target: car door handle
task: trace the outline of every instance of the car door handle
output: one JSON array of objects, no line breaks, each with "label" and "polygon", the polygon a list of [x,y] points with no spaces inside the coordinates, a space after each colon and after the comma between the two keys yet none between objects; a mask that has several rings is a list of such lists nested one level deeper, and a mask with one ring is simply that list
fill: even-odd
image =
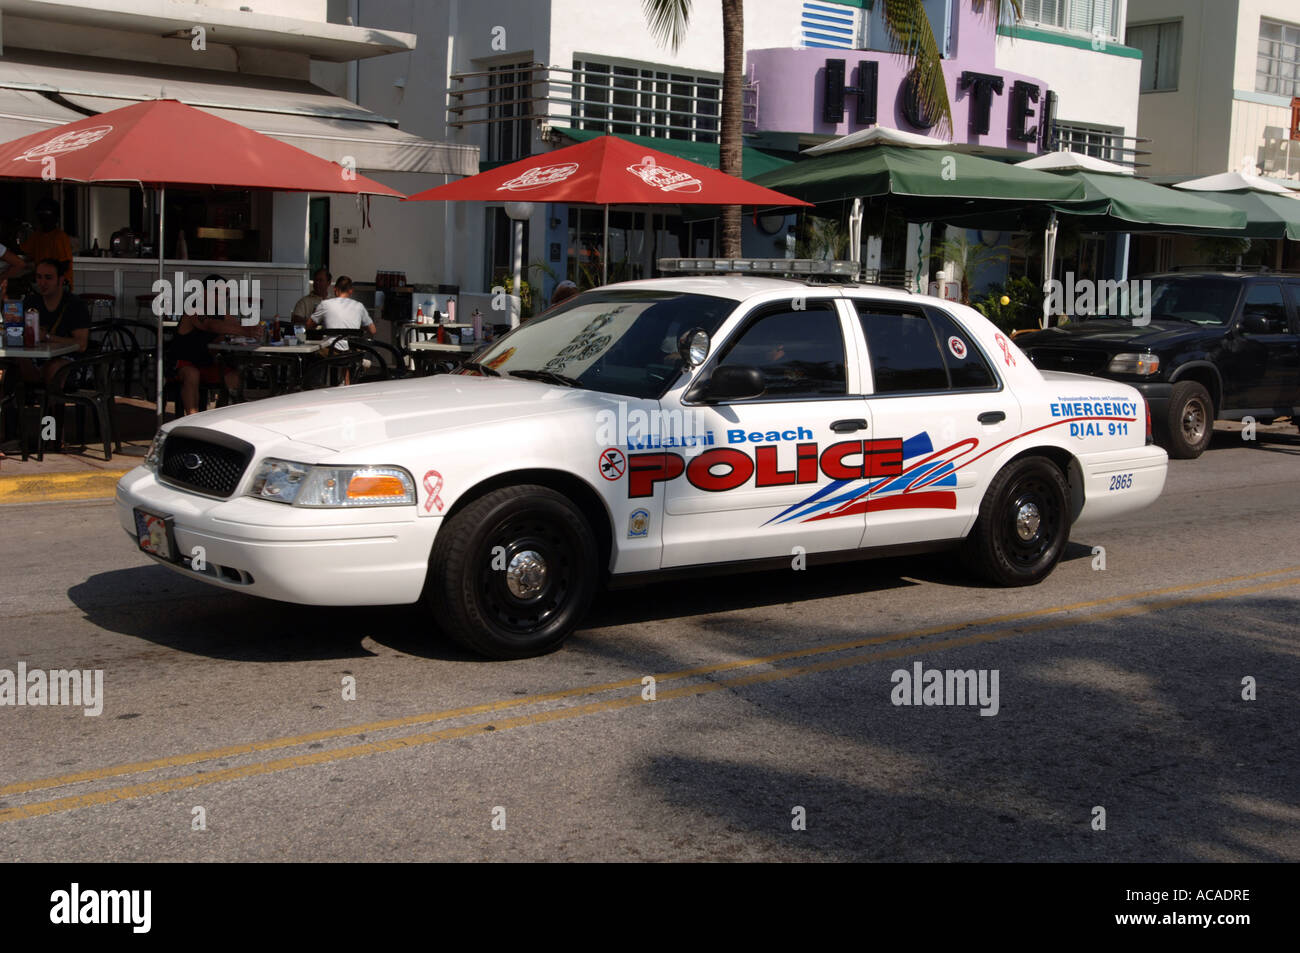
[{"label": "car door handle", "polygon": [[868,429],[868,423],[866,419],[857,418],[855,419],[844,419],[835,421],[830,425],[830,429],[836,433],[846,433]]},{"label": "car door handle", "polygon": [[1006,419],[1006,414],[1001,411],[992,411],[979,414],[977,419],[982,424],[989,425],[998,423]]}]

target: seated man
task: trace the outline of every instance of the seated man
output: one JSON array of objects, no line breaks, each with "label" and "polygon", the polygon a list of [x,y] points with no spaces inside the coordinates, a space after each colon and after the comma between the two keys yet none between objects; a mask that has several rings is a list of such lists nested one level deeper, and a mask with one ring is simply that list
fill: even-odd
[{"label": "seated man", "polygon": [[322,300],[308,320],[308,329],[321,325],[327,330],[357,330],[364,329],[371,335],[376,334],[376,328],[366,308],[359,302],[353,300],[353,282],[348,276],[340,276],[335,285],[335,297]]},{"label": "seated man", "polygon": [[[85,352],[89,342],[90,314],[83,300],[66,289],[64,282],[65,267],[62,261],[46,257],[36,264],[34,278],[36,291],[23,301],[23,311],[34,309],[39,313],[39,339],[41,343],[58,344],[74,344],[79,352]],[[69,362],[66,358],[57,358],[44,362],[25,360],[19,365],[24,380],[30,382],[44,382],[47,386],[57,371]]]},{"label": "seated man", "polygon": [[[221,366],[207,346],[219,337],[228,334],[245,334],[249,330],[242,325],[238,315],[202,315],[182,314],[174,335],[166,350],[175,361],[181,389],[181,401],[185,416],[197,413],[203,408],[199,407],[200,384],[211,386],[224,382],[228,390],[235,391],[239,385],[238,371]],[[204,284],[211,289],[212,283],[223,281],[220,275],[208,275]],[[212,301],[217,296],[209,294],[207,300]]]},{"label": "seated man", "polygon": [[293,307],[291,314],[293,324],[306,324],[320,303],[330,296],[330,276],[329,270],[322,266],[313,273],[311,292],[299,299]]}]

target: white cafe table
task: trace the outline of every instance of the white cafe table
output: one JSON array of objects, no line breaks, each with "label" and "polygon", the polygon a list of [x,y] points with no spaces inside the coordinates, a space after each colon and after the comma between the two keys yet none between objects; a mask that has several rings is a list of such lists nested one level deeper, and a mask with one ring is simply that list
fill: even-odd
[{"label": "white cafe table", "polygon": [[[228,354],[233,358],[252,362],[265,361],[276,361],[289,363],[297,373],[297,382],[290,382],[290,386],[301,385],[305,359],[319,354],[327,341],[310,341],[302,344],[275,344],[216,342],[207,345],[211,351]],[[276,375],[272,375],[272,395],[281,392],[276,380]],[[243,386],[241,374],[241,392]]]},{"label": "white cafe table", "polygon": [[43,344],[35,347],[0,347],[0,359],[7,358],[48,359],[64,356],[77,351],[77,344]]},{"label": "white cafe table", "polygon": [[439,351],[461,353],[473,353],[482,347],[483,343],[469,344],[447,343],[439,343],[435,341],[413,341],[406,346],[409,351]]}]

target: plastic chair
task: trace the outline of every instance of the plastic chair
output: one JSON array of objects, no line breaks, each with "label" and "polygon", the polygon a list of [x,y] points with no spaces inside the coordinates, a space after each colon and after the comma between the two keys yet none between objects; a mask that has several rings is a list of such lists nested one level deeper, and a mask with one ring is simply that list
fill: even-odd
[{"label": "plastic chair", "polygon": [[42,419],[55,411],[56,433],[62,430],[64,411],[69,402],[77,407],[77,429],[79,442],[85,447],[85,411],[94,411],[98,435],[102,441],[106,462],[112,458],[111,444],[121,453],[121,442],[116,423],[116,402],[112,392],[113,367],[124,357],[120,352],[107,351],[99,354],[71,361],[56,372],[48,385],[40,391]]}]

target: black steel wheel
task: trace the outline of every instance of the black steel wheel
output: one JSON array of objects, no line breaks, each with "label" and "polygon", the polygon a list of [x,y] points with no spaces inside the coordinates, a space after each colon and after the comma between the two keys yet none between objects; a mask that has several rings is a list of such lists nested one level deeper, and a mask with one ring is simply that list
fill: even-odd
[{"label": "black steel wheel", "polygon": [[527,485],[499,489],[483,496],[452,516],[437,533],[425,601],[441,628],[463,645],[485,656],[502,659],[531,657],[557,649],[578,624],[591,602],[598,575],[598,551],[590,525],[580,510],[563,495],[547,487]]},{"label": "black steel wheel", "polygon": [[1062,555],[1069,536],[1070,517],[1068,483],[1055,463],[1044,457],[1032,456],[1015,460],[996,475],[985,494],[975,526],[963,545],[962,556],[969,569],[1002,586],[1022,586],[1036,584],[1050,574]]}]

